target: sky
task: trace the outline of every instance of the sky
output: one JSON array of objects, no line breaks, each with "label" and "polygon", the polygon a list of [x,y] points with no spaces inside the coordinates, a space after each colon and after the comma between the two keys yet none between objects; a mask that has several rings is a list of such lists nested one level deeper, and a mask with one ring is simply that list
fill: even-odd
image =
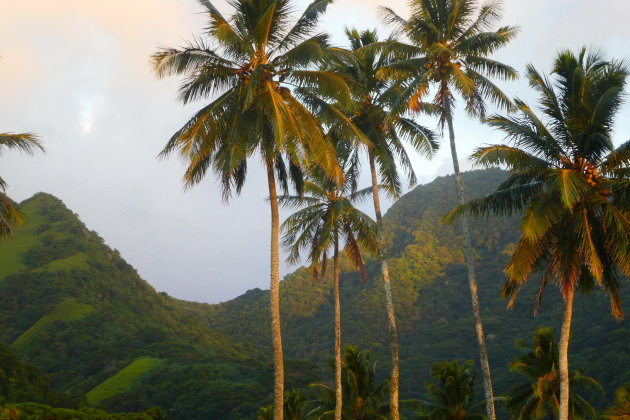
[{"label": "sky", "polygon": [[[57,196],[112,247],[121,253],[153,287],[176,298],[213,303],[229,300],[252,288],[269,288],[269,210],[265,200],[267,193],[266,177],[261,167],[252,164],[244,191],[227,205],[221,201],[220,189],[210,173],[204,182],[186,192],[182,190],[183,163],[175,157],[160,160],[156,157],[167,140],[204,102],[183,105],[177,101],[178,78],[156,79],[148,58],[159,47],[177,47],[203,32],[205,17],[196,0],[0,0],[0,110],[0,132],[34,132],[40,136],[48,152],[31,157],[12,152],[0,156],[0,172],[9,185],[9,195],[19,201],[41,191]],[[630,8],[629,0],[505,0],[503,23],[522,27],[518,38],[494,57],[522,71],[529,62],[547,72],[557,51],[568,48],[575,50],[583,45],[602,48],[610,57],[630,59],[627,25]],[[321,21],[321,29],[331,34],[334,44],[344,46],[343,27],[377,28],[384,37],[389,30],[379,23],[377,7],[385,4],[406,17],[407,0],[335,0]],[[478,145],[501,142],[502,136],[457,112],[454,122],[463,169],[472,167],[465,159]],[[448,147],[443,147],[431,162],[414,155],[413,162],[421,184],[452,172]],[[618,145],[630,137],[630,106],[626,105],[617,121],[615,141]],[[533,103],[535,99],[524,80],[500,84],[510,96],[518,96]],[[229,16],[231,8],[222,0],[213,3]],[[309,1],[295,0],[295,10],[302,11]],[[420,117],[419,122],[436,129],[435,121]],[[284,263],[280,269],[283,276],[296,269]]]}]

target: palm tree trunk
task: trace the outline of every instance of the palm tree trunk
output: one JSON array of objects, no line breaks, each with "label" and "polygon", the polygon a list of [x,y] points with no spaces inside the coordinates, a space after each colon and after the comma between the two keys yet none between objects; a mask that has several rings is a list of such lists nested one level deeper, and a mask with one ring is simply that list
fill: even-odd
[{"label": "palm tree trunk", "polygon": [[[474,266],[472,242],[468,224],[467,216],[464,214],[462,218],[462,227],[465,245],[465,257],[468,270],[468,276],[472,302],[472,306],[480,355],[480,360],[483,376],[485,396],[486,408],[488,420],[496,420],[492,382],[487,348],[485,340],[477,290],[478,288]],[[450,104],[448,100],[448,95],[443,95],[444,99],[443,106],[449,131],[451,153],[456,180],[456,186],[459,203],[461,205],[465,203],[464,190],[464,185],[459,166]]]},{"label": "palm tree trunk", "polygon": [[570,288],[565,297],[565,310],[559,345],[559,363],[560,385],[560,397],[559,420],[569,420],[569,398],[570,394],[569,383],[568,354],[573,305],[574,295],[574,289]]},{"label": "palm tree trunk", "polygon": [[342,416],[342,388],[341,381],[342,377],[341,370],[341,341],[340,306],[339,279],[340,275],[339,256],[339,246],[338,241],[335,241],[334,258],[334,288],[335,310],[335,383],[336,395],[335,420],[341,420]]},{"label": "palm tree trunk", "polygon": [[381,265],[386,302],[387,314],[390,334],[392,355],[391,390],[390,391],[390,407],[392,420],[399,420],[400,416],[399,411],[399,362],[398,339],[395,314],[388,265],[383,253],[384,247],[383,226],[380,205],[378,182],[373,154],[370,149],[369,155],[373,192],[373,199],[378,228],[379,242],[379,256],[381,260]]},{"label": "palm tree trunk", "polygon": [[282,343],[281,333],[279,291],[280,282],[279,271],[279,216],[276,186],[273,164],[267,161],[267,170],[269,194],[269,198],[271,209],[271,275],[270,286],[271,306],[272,334],[274,361],[275,382],[274,391],[274,420],[283,420],[284,389],[284,373]]}]

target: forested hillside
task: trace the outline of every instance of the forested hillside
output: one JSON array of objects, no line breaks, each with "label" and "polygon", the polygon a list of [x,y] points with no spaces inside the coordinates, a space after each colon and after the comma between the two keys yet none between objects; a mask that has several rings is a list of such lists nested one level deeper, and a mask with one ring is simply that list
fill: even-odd
[{"label": "forested hillside", "polygon": [[[67,393],[69,405],[84,401],[93,406],[119,411],[142,411],[157,404],[179,419],[253,418],[258,406],[271,401],[272,381],[268,291],[252,290],[231,301],[216,305],[183,302],[154,291],[117,252],[107,247],[96,233],[89,231],[61,201],[47,194],[38,194],[20,204],[27,222],[16,230],[15,239],[0,242],[0,339],[27,361],[48,374],[53,389]],[[478,358],[463,253],[456,227],[441,225],[438,219],[454,206],[453,177],[443,177],[411,191],[396,203],[386,215],[391,272],[401,340],[401,398],[421,397],[433,361]],[[502,272],[517,236],[517,219],[475,221],[473,230],[480,296],[497,394],[521,379],[506,367],[519,353],[514,344],[518,338],[529,341],[535,328],[545,324],[559,328],[562,310],[558,291],[551,286],[545,294],[540,315],[534,318],[535,281],[519,298],[514,309],[509,311],[499,293],[505,278]],[[288,388],[331,379],[326,363],[333,350],[333,310],[331,280],[312,280],[309,270],[299,269],[285,278],[281,288],[284,349],[290,361]],[[601,406],[612,400],[615,387],[630,381],[630,327],[627,321],[615,322],[603,293],[597,291],[577,297],[571,353],[571,365],[598,379],[607,391],[606,397],[594,396],[592,400]],[[361,284],[359,274],[343,269],[341,290],[343,342],[380,353],[379,373],[385,378],[389,356],[383,292],[379,280],[380,269],[375,261],[369,261],[367,281]],[[466,173],[468,197],[489,193],[506,175],[498,169]],[[44,400],[45,388],[30,387],[36,391],[4,397],[14,401]],[[630,294],[625,283],[621,293],[629,308]],[[5,358],[3,371],[13,362]]]},{"label": "forested hillside", "polygon": [[[472,359],[479,363],[462,242],[457,227],[440,224],[439,219],[457,204],[451,175],[416,188],[404,196],[388,211],[386,218],[390,248],[390,266],[399,325],[401,365],[401,398],[419,397],[424,391],[423,381],[429,378],[431,364],[438,360]],[[476,220],[472,226],[481,305],[496,389],[499,395],[522,378],[508,370],[508,365],[519,353],[515,346],[517,338],[529,341],[538,325],[554,326],[559,334],[563,308],[558,289],[550,286],[545,293],[539,316],[533,317],[537,287],[536,280],[529,283],[511,311],[506,308],[507,302],[499,296],[505,280],[503,270],[518,236],[518,218]],[[618,322],[612,317],[608,300],[599,289],[577,297],[571,350],[572,366],[599,380],[607,391],[606,400],[612,400],[617,386],[630,380],[630,326],[627,321]],[[324,282],[313,281],[309,270],[301,269],[285,278],[282,291],[284,324],[283,335],[285,352],[293,358],[322,362],[331,356],[334,345],[332,287],[330,277]],[[343,345],[354,344],[380,353],[383,377],[389,369],[389,342],[382,285],[379,280],[380,268],[376,261],[368,264],[368,281],[362,285],[358,273],[343,270],[341,280]],[[267,291],[253,290],[234,300],[210,307],[212,327],[235,339],[254,343],[262,349],[270,349]],[[491,192],[507,174],[497,169],[468,172],[465,177],[468,197],[480,196]],[[630,289],[624,284],[621,295],[630,309]],[[594,395],[593,400],[602,404],[602,397]]]},{"label": "forested hillside", "polygon": [[[0,303],[0,341],[9,345],[25,359],[49,374],[50,383],[53,388],[71,395],[75,405],[84,399],[91,405],[119,411],[139,411],[155,405],[163,406],[179,418],[207,418],[237,413],[253,415],[259,404],[267,399],[272,376],[272,368],[251,346],[239,344],[209,327],[204,320],[207,305],[179,301],[156,291],[138,276],[137,272],[121,258],[118,252],[107,247],[96,233],[90,231],[56,197],[40,193],[20,204],[27,223],[17,229],[14,240],[0,242],[0,294],[4,297]],[[31,401],[50,403],[50,398],[39,397],[30,391],[4,394],[10,402]],[[3,371],[9,376],[15,363],[4,357]],[[303,384],[311,378],[296,382]]]}]

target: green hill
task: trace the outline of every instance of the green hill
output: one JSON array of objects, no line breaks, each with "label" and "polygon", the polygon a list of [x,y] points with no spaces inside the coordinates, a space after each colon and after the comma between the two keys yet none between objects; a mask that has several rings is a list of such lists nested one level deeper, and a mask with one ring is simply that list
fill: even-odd
[{"label": "green hill", "polygon": [[[267,401],[271,392],[272,368],[251,346],[241,344],[207,326],[207,305],[180,301],[157,292],[138,276],[137,272],[121,258],[118,252],[107,247],[96,233],[88,230],[62,202],[51,195],[40,193],[20,204],[27,222],[16,229],[15,240],[0,242],[0,323],[0,342],[9,343],[24,359],[46,372],[53,388],[77,396],[86,396],[88,403],[117,411],[140,411],[154,405],[131,396],[116,402],[116,397],[148,390],[147,384],[157,376],[161,378],[156,388],[170,389],[167,407],[180,418],[207,418],[208,413],[217,418],[226,418],[230,415],[251,415],[260,404]],[[251,405],[225,403],[214,407],[210,412],[203,406],[204,396],[192,390],[206,389],[212,380],[221,385],[221,392],[229,394],[247,385],[249,393],[242,394]],[[178,394],[171,391],[177,386],[191,389],[189,393]],[[153,389],[152,394],[161,395],[159,389]],[[4,395],[10,402],[15,399]]]},{"label": "green hill", "polygon": [[[87,398],[87,402],[114,411],[142,411],[157,404],[177,419],[251,419],[258,406],[270,401],[273,377],[271,359],[268,291],[253,289],[234,300],[216,305],[184,302],[156,292],[131,267],[94,232],[89,231],[61,201],[47,194],[38,194],[20,205],[28,222],[17,229],[15,240],[0,242],[0,342],[9,343],[24,358],[47,373],[55,390]],[[422,397],[432,362],[449,359],[478,359],[466,272],[458,228],[441,225],[437,220],[455,205],[453,177],[441,177],[406,194],[386,213],[386,222],[393,290],[399,325],[401,365],[402,398]],[[502,271],[517,237],[517,218],[475,221],[472,225],[483,315],[497,395],[520,379],[506,368],[518,353],[513,343],[520,338],[529,340],[537,325],[559,326],[562,310],[560,295],[552,286],[545,295],[540,316],[532,317],[536,281],[524,290],[512,311],[498,295],[505,277]],[[331,379],[325,363],[334,349],[332,280],[313,281],[308,271],[300,268],[285,278],[281,285],[284,348],[288,359],[288,388]],[[576,298],[570,365],[598,379],[609,393],[593,399],[600,407],[612,399],[615,387],[630,380],[630,327],[627,321],[615,322],[603,293],[598,291]],[[367,261],[368,281],[362,285],[358,274],[343,267],[341,282],[343,344],[354,344],[380,354],[379,376],[388,374],[389,344],[378,262]],[[465,173],[468,197],[490,193],[506,174],[498,169]],[[626,283],[621,294],[630,306],[630,294]]]},{"label": "green hill", "polygon": [[[432,362],[456,359],[478,359],[467,274],[459,228],[440,224],[438,219],[456,205],[453,176],[446,176],[416,188],[401,198],[385,215],[390,247],[390,270],[399,329],[401,366],[401,398],[422,397]],[[532,314],[537,290],[535,278],[523,291],[511,311],[499,294],[505,279],[503,272],[510,250],[517,240],[518,218],[505,218],[473,221],[472,228],[481,305],[496,393],[500,394],[519,381],[519,376],[508,371],[508,364],[519,354],[514,343],[519,338],[530,340],[534,330],[541,325],[554,326],[559,334],[563,305],[557,288],[550,286],[544,296],[542,310],[536,318]],[[615,387],[630,380],[630,326],[628,321],[617,322],[611,315],[608,301],[601,291],[596,290],[589,294],[576,296],[570,368],[579,368],[598,379],[608,392],[604,399],[613,400]],[[300,269],[285,278],[282,287],[283,343],[286,354],[293,358],[321,362],[331,356],[334,347],[332,286],[331,277],[324,283],[313,281],[308,270]],[[358,274],[344,269],[341,276],[342,330],[344,344],[356,344],[380,353],[381,376],[389,370],[389,344],[383,292],[379,279],[380,266],[372,260],[368,265],[368,282],[361,284]],[[270,354],[270,335],[266,327],[268,319],[268,291],[253,290],[232,301],[210,307],[210,326],[236,340],[255,343]],[[507,174],[497,169],[465,173],[467,197],[480,196],[491,192]],[[630,309],[630,290],[625,283],[622,292],[626,307]],[[592,400],[605,406],[603,398],[595,395]],[[241,328],[231,328],[236,322]]]}]

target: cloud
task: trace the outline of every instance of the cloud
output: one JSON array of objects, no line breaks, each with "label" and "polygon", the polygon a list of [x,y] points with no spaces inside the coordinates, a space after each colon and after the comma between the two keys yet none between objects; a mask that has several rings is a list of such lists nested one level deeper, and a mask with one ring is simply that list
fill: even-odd
[{"label": "cloud", "polygon": [[[2,175],[9,183],[11,195],[21,200],[40,190],[59,196],[141,272],[142,276],[157,288],[182,298],[215,302],[236,296],[251,287],[268,288],[269,214],[264,198],[267,194],[265,173],[253,160],[244,192],[227,206],[220,202],[219,188],[211,175],[200,185],[185,194],[181,188],[182,164],[175,158],[159,161],[156,157],[170,135],[188,119],[201,103],[182,106],[177,100],[178,79],[156,80],[148,59],[158,46],[179,46],[204,30],[202,9],[195,0],[121,0],[99,1],[71,0],[22,0],[0,2],[0,57],[0,131],[33,131],[41,134],[49,153],[32,157],[9,154],[1,156]],[[522,34],[496,57],[522,70],[529,61],[547,71],[557,49],[591,44],[603,46],[612,57],[630,57],[625,21],[630,13],[628,0],[531,0],[525,1],[507,0],[503,22],[522,25]],[[376,18],[376,7],[386,3],[404,16],[408,1],[334,0],[322,22],[322,29],[333,33],[335,43],[344,44],[342,27],[379,27],[383,36],[387,31]],[[455,117],[460,160],[464,159],[477,145],[500,141],[502,137],[459,112]],[[446,143],[432,162],[414,156],[413,161],[420,179],[427,181],[448,171],[450,156]],[[525,81],[503,85],[509,93],[534,101]],[[617,129],[622,140],[630,134],[630,120],[620,120]],[[230,13],[226,1],[215,2],[222,11]],[[302,11],[309,1],[295,1],[297,11]],[[434,127],[436,122],[423,118],[425,124]],[[284,265],[283,275],[292,269]]]}]

